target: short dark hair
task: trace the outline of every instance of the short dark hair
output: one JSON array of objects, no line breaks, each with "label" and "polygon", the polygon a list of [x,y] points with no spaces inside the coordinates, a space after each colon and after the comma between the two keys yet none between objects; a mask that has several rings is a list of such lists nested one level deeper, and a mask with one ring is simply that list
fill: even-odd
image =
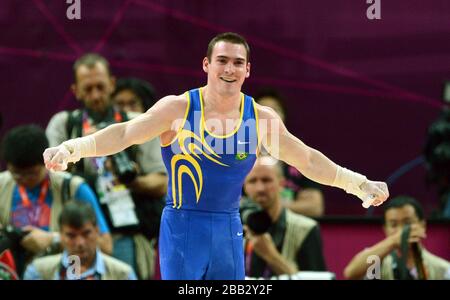
[{"label": "short dark hair", "polygon": [[7,132],[2,143],[2,156],[5,162],[13,165],[19,168],[26,168],[44,164],[43,157],[42,155],[45,149],[50,145],[43,129],[36,125],[24,125],[22,126],[16,127]]},{"label": "short dark hair", "polygon": [[415,199],[409,196],[403,195],[395,197],[391,200],[387,201],[385,205],[384,204],[383,223],[387,222],[386,221],[386,214],[389,209],[399,208],[403,207],[407,205],[411,205],[414,209],[415,213],[419,220],[424,220],[424,212],[421,204]]},{"label": "short dark hair", "polygon": [[280,105],[282,109],[284,114],[286,115],[285,99],[283,95],[277,90],[273,88],[267,87],[269,88],[264,88],[259,90],[254,94],[254,98],[257,103],[259,103],[262,98],[268,97],[272,98]]},{"label": "short dark hair", "polygon": [[214,46],[215,46],[217,42],[223,41],[235,44],[240,44],[244,46],[247,54],[246,57],[247,62],[249,62],[250,56],[250,48],[245,38],[242,36],[236,33],[230,32],[225,32],[227,33],[222,33],[217,35],[209,42],[206,55],[209,61],[211,61],[212,54]]},{"label": "short dark hair", "polygon": [[137,96],[141,99],[144,110],[148,110],[152,106],[153,106],[156,101],[156,94],[154,89],[152,85],[148,82],[144,80],[136,78],[130,77],[128,78],[122,78],[117,80],[115,91],[113,92],[112,97],[113,98],[119,93],[124,90],[131,90]]},{"label": "short dark hair", "polygon": [[77,71],[80,66],[85,66],[89,68],[90,69],[94,67],[95,67],[96,63],[98,62],[104,65],[108,73],[108,75],[112,75],[111,74],[110,66],[108,60],[104,57],[97,53],[86,53],[75,61],[73,65],[74,83],[77,79],[76,74],[77,76]]},{"label": "short dark hair", "polygon": [[97,221],[95,213],[91,205],[88,203],[76,200],[70,200],[65,204],[61,213],[59,217],[58,222],[61,229],[63,225],[77,228],[82,228],[85,224],[90,223],[95,226],[97,225]]}]

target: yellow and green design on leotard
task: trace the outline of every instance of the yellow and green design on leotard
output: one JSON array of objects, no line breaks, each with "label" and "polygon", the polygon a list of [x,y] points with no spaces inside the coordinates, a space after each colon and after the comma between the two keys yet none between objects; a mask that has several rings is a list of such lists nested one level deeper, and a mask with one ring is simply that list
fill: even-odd
[{"label": "yellow and green design on leotard", "polygon": [[[207,158],[209,160],[221,166],[228,167],[228,165],[219,161],[221,158],[211,147],[192,131],[183,129],[178,133],[178,141],[182,154],[177,154],[172,157],[171,161],[172,179],[171,177],[172,185],[173,208],[180,208],[182,205],[182,186],[183,188],[182,177],[186,173],[191,179],[195,190],[197,203],[199,201],[203,186],[203,176],[201,167],[196,159],[201,160],[200,154]],[[195,174],[185,163],[189,163],[195,171]],[[177,165],[180,160],[182,163]]]}]

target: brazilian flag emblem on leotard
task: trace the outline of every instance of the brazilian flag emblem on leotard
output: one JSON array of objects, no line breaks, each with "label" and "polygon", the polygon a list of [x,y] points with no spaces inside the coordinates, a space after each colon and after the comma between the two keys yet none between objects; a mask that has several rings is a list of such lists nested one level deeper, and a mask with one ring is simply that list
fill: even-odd
[{"label": "brazilian flag emblem on leotard", "polygon": [[247,158],[249,154],[245,152],[241,153],[237,153],[235,157],[236,160],[240,160],[240,161],[245,159]]}]

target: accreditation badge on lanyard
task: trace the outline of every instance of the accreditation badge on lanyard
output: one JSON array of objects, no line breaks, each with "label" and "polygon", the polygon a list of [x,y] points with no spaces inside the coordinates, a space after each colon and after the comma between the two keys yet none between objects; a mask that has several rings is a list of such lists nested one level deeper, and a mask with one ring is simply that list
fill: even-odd
[{"label": "accreditation badge on lanyard", "polygon": [[[135,206],[129,190],[123,184],[115,185],[113,175],[105,167],[106,157],[97,157],[92,159],[92,161],[96,167],[99,176],[96,184],[100,203],[107,205],[113,226],[117,228],[127,226],[140,224],[139,223],[137,216],[135,212]],[[92,133],[92,125],[89,119],[86,110],[83,115],[83,131],[84,135]],[[122,116],[118,111],[114,111],[114,121],[117,123],[122,122]]]},{"label": "accreditation badge on lanyard", "polygon": [[[122,184],[114,185],[114,178],[111,172],[106,171],[102,166],[99,170],[99,176],[97,182],[97,189],[99,192],[99,197],[100,203],[105,204],[108,208],[113,226],[117,228],[127,226],[136,225],[140,223],[135,212],[135,206],[130,191]],[[104,160],[107,158],[96,158],[102,161],[97,162],[98,166],[104,165]]]},{"label": "accreditation badge on lanyard", "polygon": [[138,225],[139,223],[137,216],[135,212],[135,207],[130,191],[123,185],[116,185],[109,193],[105,195],[107,199],[107,204],[114,227],[121,227],[133,225]]},{"label": "accreditation badge on lanyard", "polygon": [[50,218],[50,208],[45,201],[48,192],[49,184],[49,180],[47,177],[42,184],[38,200],[37,199],[36,205],[32,203],[29,198],[25,187],[21,186],[18,187],[19,192],[22,202],[22,206],[20,210],[20,219],[22,219],[22,222],[26,222],[28,226],[29,225],[42,228],[43,227],[49,226]]}]

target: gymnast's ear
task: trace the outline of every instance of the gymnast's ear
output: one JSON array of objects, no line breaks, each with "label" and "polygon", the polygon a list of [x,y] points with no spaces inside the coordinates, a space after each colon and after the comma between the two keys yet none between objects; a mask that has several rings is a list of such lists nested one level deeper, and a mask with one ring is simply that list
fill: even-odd
[{"label": "gymnast's ear", "polygon": [[251,65],[249,61],[246,66],[246,73],[245,78],[249,78],[250,74]]},{"label": "gymnast's ear", "polygon": [[208,58],[206,57],[204,57],[202,64],[203,71],[206,73],[208,73],[209,66],[209,62],[210,63]]}]

